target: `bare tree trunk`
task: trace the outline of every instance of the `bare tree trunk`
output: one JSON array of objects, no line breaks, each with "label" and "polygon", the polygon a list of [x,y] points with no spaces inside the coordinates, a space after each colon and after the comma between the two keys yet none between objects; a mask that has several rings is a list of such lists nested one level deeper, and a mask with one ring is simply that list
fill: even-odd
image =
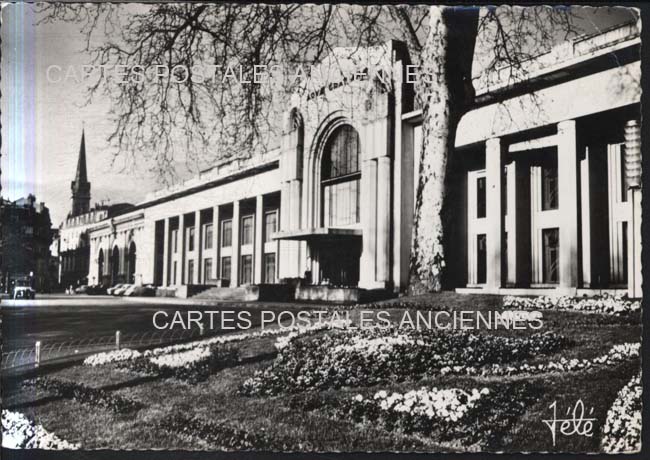
[{"label": "bare tree trunk", "polygon": [[411,251],[409,289],[409,294],[419,294],[441,290],[443,286],[443,272],[446,265],[445,241],[444,237],[445,219],[443,209],[446,199],[448,156],[453,150],[457,125],[460,118],[470,105],[474,95],[471,79],[471,69],[478,24],[478,9],[466,9],[432,6],[430,10],[430,30],[420,56],[421,74],[416,87],[416,95],[423,110],[422,145],[420,156],[419,182],[417,187],[415,217]]}]

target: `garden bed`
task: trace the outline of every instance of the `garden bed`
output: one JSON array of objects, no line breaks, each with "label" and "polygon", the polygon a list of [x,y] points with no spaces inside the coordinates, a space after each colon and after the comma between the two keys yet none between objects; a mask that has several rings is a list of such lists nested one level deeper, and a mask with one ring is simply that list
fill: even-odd
[{"label": "garden bed", "polygon": [[[35,385],[29,390],[5,395],[4,407],[23,414],[60,438],[85,448],[220,450],[369,451],[549,451],[598,452],[603,444],[625,448],[634,442],[617,443],[617,428],[609,427],[607,440],[603,435],[608,412],[637,406],[618,400],[636,392],[636,387],[621,391],[639,372],[638,344],[641,332],[639,312],[619,315],[548,309],[543,311],[544,326],[540,331],[514,330],[457,332],[437,331],[352,331],[326,328],[251,335],[239,338],[172,347],[144,353],[123,352],[104,355],[47,376],[59,386]],[[594,412],[596,434],[592,437],[558,437],[556,444],[542,421],[552,415],[549,406],[568,407],[579,399]],[[502,309],[500,299],[493,297],[444,295],[405,299],[379,303],[381,309]],[[185,378],[168,369],[192,369],[198,362],[204,371],[199,378]],[[110,401],[128,401],[138,410],[114,411]],[[94,404],[81,393],[109,402]],[[70,393],[71,383],[84,389]],[[516,371],[495,372],[496,368]],[[205,359],[215,360],[205,367]]]}]

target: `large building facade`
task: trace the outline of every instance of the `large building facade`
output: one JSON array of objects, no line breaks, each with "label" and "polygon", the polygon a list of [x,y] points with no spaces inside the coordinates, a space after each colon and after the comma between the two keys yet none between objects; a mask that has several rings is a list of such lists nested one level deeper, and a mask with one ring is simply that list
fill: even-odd
[{"label": "large building facade", "polygon": [[[166,287],[263,285],[299,278],[305,284],[341,288],[352,287],[402,292],[407,289],[423,116],[414,104],[413,86],[404,79],[409,58],[404,45],[392,41],[385,46],[361,50],[337,49],[320,65],[303,91],[295,94],[286,110],[280,147],[248,159],[219,165],[180,185],[150,194],[141,204],[92,224],[88,229],[88,280],[142,282]],[[448,223],[446,285],[464,292],[542,292],[575,293],[584,289],[624,289],[640,297],[640,184],[631,184],[623,162],[639,149],[640,60],[638,30],[633,23],[597,35],[573,40],[530,62],[525,78],[514,80],[493,75],[477,80],[477,108],[466,114],[457,128],[456,149],[449,159],[451,219]]]}]

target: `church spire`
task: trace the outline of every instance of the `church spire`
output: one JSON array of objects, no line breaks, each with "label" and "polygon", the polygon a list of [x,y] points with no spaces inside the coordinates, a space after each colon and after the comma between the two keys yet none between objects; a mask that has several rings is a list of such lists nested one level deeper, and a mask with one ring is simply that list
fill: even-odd
[{"label": "church spire", "polygon": [[90,203],[90,184],[87,178],[86,156],[85,139],[85,128],[82,128],[82,133],[81,142],[75,177],[71,184],[72,194],[72,210],[71,215],[76,216],[88,212]]}]

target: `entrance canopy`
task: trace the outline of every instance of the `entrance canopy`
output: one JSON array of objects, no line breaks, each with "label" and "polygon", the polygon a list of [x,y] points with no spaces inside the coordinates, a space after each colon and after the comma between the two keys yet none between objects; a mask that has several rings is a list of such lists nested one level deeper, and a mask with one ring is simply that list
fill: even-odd
[{"label": "entrance canopy", "polygon": [[272,238],[276,240],[291,240],[314,241],[337,239],[346,239],[351,237],[358,238],[362,237],[362,229],[353,228],[317,227],[319,228],[314,228],[277,232],[272,235]]}]

